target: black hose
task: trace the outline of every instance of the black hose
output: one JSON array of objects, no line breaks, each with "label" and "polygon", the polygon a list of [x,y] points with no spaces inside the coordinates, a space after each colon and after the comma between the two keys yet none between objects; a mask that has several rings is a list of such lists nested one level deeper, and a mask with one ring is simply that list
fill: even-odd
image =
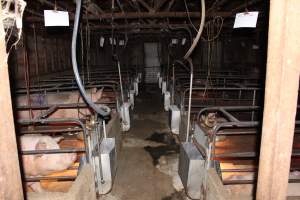
[{"label": "black hose", "polygon": [[79,75],[77,62],[76,55],[77,35],[79,23],[80,13],[81,8],[82,0],[76,0],[76,11],[75,15],[73,31],[72,38],[72,43],[71,47],[72,53],[72,62],[73,70],[78,87],[82,96],[88,105],[97,113],[102,116],[106,116],[110,115],[111,110],[108,106],[102,105],[100,105],[96,106],[92,101],[86,94],[85,88],[84,87],[81,81],[80,75]]}]

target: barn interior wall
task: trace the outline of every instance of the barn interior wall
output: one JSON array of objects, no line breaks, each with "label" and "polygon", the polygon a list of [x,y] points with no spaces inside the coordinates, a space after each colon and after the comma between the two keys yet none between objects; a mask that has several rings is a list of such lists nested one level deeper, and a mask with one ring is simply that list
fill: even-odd
[{"label": "barn interior wall", "polygon": [[27,28],[23,30],[23,35],[15,49],[11,51],[9,59],[10,73],[13,80],[22,82],[25,78],[26,71],[27,71],[30,79],[34,79],[41,76],[66,70],[70,69],[71,65],[71,52],[69,47],[71,46],[70,35],[70,31],[46,32],[47,31],[31,28]]},{"label": "barn interior wall", "polygon": [[[71,30],[63,30],[49,31],[44,29],[26,28],[22,38],[16,49],[12,51],[9,62],[13,80],[25,80],[25,73],[28,67],[28,70],[30,79],[35,79],[39,76],[55,73],[68,70],[71,70]],[[122,46],[116,45],[113,50],[109,40],[110,34],[105,35],[96,33],[88,35],[89,41],[84,33],[82,38],[79,33],[78,42],[78,61],[81,72],[96,69],[99,67],[110,67],[114,68],[117,66],[113,60],[112,52],[114,51],[120,61],[121,65],[125,68],[133,66],[142,71],[144,64],[144,42],[157,42],[159,47],[159,58],[162,66],[166,66],[174,60],[183,57],[190,44],[188,40],[184,46],[179,42],[177,45],[170,45],[172,37],[168,36],[149,37],[138,35],[134,36],[130,36],[126,48]],[[242,73],[260,73],[264,70],[265,62],[264,45],[261,45],[261,38],[259,33],[252,33],[250,37],[242,34],[232,38],[233,34],[224,35],[212,42],[207,42],[202,40],[193,53],[193,60],[195,68],[215,70],[213,69],[229,69],[238,71]],[[104,36],[105,40],[103,47],[100,46],[100,37]],[[176,36],[181,42],[182,37]]]},{"label": "barn interior wall", "polygon": [[261,34],[253,33],[246,36],[242,34],[242,35],[233,36],[232,34],[223,36],[212,42],[201,41],[193,54],[193,58],[194,66],[199,67],[203,69],[217,70],[221,70],[223,69],[236,71],[242,74],[247,74],[251,73],[264,74],[265,69],[266,59],[265,49],[266,43],[263,39]]}]

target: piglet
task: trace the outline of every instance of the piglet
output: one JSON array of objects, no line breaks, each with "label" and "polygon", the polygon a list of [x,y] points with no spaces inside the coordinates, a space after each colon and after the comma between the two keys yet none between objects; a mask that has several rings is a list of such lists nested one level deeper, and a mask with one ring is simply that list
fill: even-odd
[{"label": "piglet", "polygon": [[[76,153],[61,153],[59,154],[48,154],[26,155],[22,155],[24,174],[29,177],[42,176],[51,174],[51,173],[65,170],[71,166],[72,166],[75,161],[77,157]],[[64,138],[62,137],[54,137],[38,135],[26,135],[20,137],[21,148],[23,151],[30,150],[43,150],[60,149],[58,142]],[[27,184],[36,192],[42,192],[43,190],[41,187],[39,182],[34,183]]]}]

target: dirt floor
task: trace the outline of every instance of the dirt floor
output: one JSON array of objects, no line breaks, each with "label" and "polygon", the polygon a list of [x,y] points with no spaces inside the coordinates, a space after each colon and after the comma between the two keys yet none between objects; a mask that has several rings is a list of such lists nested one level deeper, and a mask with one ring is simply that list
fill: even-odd
[{"label": "dirt floor", "polygon": [[177,174],[178,158],[178,153],[179,149],[175,139],[169,132],[168,125],[168,113],[163,111],[163,104],[161,92],[156,85],[148,86],[141,89],[142,93],[135,100],[135,108],[132,114],[132,122],[130,132],[124,133],[123,140],[123,148],[120,156],[118,155],[119,160],[117,173],[114,185],[111,193],[100,197],[100,199],[109,200],[177,200],[186,199],[184,192],[182,192],[182,186]]}]

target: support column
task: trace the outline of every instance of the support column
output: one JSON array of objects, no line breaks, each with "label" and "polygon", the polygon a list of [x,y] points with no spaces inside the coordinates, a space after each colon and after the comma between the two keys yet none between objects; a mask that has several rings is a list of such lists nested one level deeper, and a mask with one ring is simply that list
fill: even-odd
[{"label": "support column", "polygon": [[263,122],[260,156],[258,181],[256,198],[259,200],[281,200],[286,199],[290,164],[294,132],[297,101],[298,93],[300,64],[300,28],[299,24],[300,14],[300,0],[270,0],[270,7],[269,32],[268,49],[267,72],[266,79],[265,100]]},{"label": "support column", "polygon": [[[5,42],[5,34],[3,26],[2,20],[0,20],[0,109],[1,113],[0,120],[0,181],[0,199],[7,200],[19,200],[23,199],[22,185],[21,180],[19,163],[18,158],[18,154],[16,142],[15,130],[13,116],[11,100],[10,88],[8,70],[6,49]],[[0,16],[2,16],[1,6],[0,8]]]}]

